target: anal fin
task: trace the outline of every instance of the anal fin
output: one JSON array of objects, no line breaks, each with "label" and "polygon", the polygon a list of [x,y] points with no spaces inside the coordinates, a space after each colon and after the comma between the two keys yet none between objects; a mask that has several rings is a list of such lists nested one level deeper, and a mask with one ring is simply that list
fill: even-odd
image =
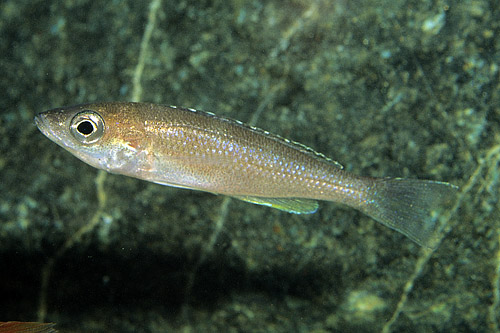
[{"label": "anal fin", "polygon": [[318,203],[314,200],[294,198],[268,198],[262,197],[240,196],[232,196],[237,199],[255,204],[262,205],[285,211],[289,213],[300,214],[311,214],[316,212],[318,208]]}]

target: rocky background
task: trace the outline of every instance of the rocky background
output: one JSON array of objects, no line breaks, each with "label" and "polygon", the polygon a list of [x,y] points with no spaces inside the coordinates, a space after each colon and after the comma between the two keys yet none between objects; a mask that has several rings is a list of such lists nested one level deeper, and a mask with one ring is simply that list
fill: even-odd
[{"label": "rocky background", "polygon": [[[299,0],[291,1],[211,1],[8,0],[0,2],[0,321],[17,320],[55,322],[61,332],[253,331],[258,332],[488,332],[500,328],[500,218],[498,201],[500,185],[500,6],[494,0],[442,1]],[[100,172],[84,164],[44,137],[32,122],[36,112],[65,105],[110,100],[143,101],[197,108],[244,121],[307,145],[341,162],[349,171],[368,176],[394,176],[448,181],[461,187],[455,202],[440,216],[445,227],[442,242],[436,251],[424,250],[400,234],[383,227],[354,209],[323,202],[317,214],[298,216],[205,193],[176,189]]]}]

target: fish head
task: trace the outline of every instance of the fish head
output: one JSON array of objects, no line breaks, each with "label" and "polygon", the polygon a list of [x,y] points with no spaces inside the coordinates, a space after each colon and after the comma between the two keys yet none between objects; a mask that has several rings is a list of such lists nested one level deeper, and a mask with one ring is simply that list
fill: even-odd
[{"label": "fish head", "polygon": [[34,119],[36,125],[45,136],[81,160],[97,168],[115,173],[126,174],[131,170],[136,170],[142,166],[138,164],[144,163],[144,157],[147,153],[144,146],[140,122],[129,116],[129,112],[117,103],[99,103],[97,104],[87,104],[53,109],[37,114]]}]

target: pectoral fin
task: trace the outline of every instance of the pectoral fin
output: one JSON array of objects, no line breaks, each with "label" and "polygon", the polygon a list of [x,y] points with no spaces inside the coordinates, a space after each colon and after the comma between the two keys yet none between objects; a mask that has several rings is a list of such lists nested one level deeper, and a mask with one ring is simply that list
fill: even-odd
[{"label": "pectoral fin", "polygon": [[317,201],[307,199],[287,198],[265,198],[261,197],[239,196],[233,196],[234,198],[255,204],[262,205],[270,207],[291,213],[298,214],[310,214],[315,213],[318,208],[318,204]]}]

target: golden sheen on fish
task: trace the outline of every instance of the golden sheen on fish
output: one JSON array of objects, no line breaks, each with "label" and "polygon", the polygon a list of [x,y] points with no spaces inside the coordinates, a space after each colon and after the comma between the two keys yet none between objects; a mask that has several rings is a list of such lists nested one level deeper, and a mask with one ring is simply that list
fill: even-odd
[{"label": "golden sheen on fish", "polygon": [[359,210],[379,222],[402,233],[423,246],[435,247],[438,239],[438,226],[432,212],[454,196],[457,187],[443,182],[394,178],[373,178],[357,176],[343,170],[340,164],[305,146],[242,123],[197,110],[143,103],[114,102],[89,104],[54,109],[38,114],[35,118],[36,125],[44,135],[83,161],[97,168],[113,173],[130,176],[160,184],[226,195],[242,200],[298,214],[314,213],[318,208],[317,200],[339,202]]}]

